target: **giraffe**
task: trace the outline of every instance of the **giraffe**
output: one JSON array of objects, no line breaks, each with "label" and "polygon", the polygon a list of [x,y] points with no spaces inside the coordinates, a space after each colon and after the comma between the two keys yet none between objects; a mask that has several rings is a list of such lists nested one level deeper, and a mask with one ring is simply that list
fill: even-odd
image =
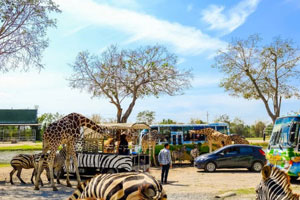
[{"label": "giraffe", "polygon": [[231,140],[235,143],[233,144],[249,144],[249,141],[245,139],[239,135],[230,135]]},{"label": "giraffe", "polygon": [[142,136],[142,140],[141,142],[143,154],[144,152],[145,154],[148,148],[150,152],[151,151],[155,167],[156,165],[157,167],[157,163],[155,155],[155,147],[158,139],[162,139],[163,137],[161,134],[160,136],[156,130],[154,130]]},{"label": "giraffe", "polygon": [[215,130],[211,128],[204,128],[206,129],[196,130],[191,130],[190,133],[200,134],[205,135],[207,140],[209,144],[209,152],[212,152],[212,144],[215,144],[222,147],[223,146],[229,145],[232,144],[232,140],[231,140],[230,136],[226,135]]},{"label": "giraffe", "polygon": [[[82,127],[86,127],[102,134],[106,129],[98,125],[89,119],[80,114],[72,113],[67,115],[59,120],[52,123],[47,127],[43,135],[43,143],[42,158],[39,162],[35,185],[35,190],[39,190],[39,180],[41,172],[43,160],[46,160],[48,162],[50,170],[50,176],[51,184],[53,191],[57,191],[54,181],[53,170],[54,161],[57,149],[61,145],[66,144],[67,153],[66,156],[67,183],[67,187],[71,187],[69,176],[70,156],[72,156],[76,173],[78,185],[80,185],[81,180],[80,179],[76,154],[75,146],[78,141],[81,137],[80,128]],[[49,156],[47,160],[45,154],[50,150]]]}]

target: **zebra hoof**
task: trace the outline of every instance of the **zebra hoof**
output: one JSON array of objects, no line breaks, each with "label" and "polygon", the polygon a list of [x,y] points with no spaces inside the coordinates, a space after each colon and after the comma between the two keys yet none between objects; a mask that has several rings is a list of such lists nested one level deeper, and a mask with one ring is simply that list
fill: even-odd
[{"label": "zebra hoof", "polygon": [[69,183],[67,183],[67,187],[71,187],[73,186]]},{"label": "zebra hoof", "polygon": [[58,191],[58,190],[54,185],[53,190],[54,191]]},{"label": "zebra hoof", "polygon": [[39,187],[35,187],[34,190],[39,190]]}]

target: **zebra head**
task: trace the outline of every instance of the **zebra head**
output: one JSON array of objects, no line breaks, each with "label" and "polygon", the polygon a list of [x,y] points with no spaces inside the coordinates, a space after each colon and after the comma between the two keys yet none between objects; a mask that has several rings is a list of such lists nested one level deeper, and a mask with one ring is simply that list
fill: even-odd
[{"label": "zebra head", "polygon": [[288,175],[283,171],[274,166],[270,166],[268,165],[263,167],[262,172],[262,179],[258,186],[256,188],[256,199],[259,200],[271,200],[288,199],[290,200],[299,199],[299,197],[297,194],[293,194],[290,188],[290,179]]}]

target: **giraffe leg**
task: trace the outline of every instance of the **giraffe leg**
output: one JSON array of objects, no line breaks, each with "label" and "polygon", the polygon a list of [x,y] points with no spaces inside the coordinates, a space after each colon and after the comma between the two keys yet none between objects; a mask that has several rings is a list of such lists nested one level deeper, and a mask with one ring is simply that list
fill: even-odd
[{"label": "giraffe leg", "polygon": [[212,142],[209,142],[209,151],[211,154],[212,150]]},{"label": "giraffe leg", "polygon": [[12,179],[13,174],[17,171],[14,167],[13,169],[10,173],[10,182],[13,186],[14,182],[13,184],[13,177]]},{"label": "giraffe leg", "polygon": [[74,166],[76,171],[76,175],[78,184],[79,187],[81,182],[78,166],[78,163],[75,150],[74,146],[76,145],[70,145],[70,154],[72,157]]},{"label": "giraffe leg", "polygon": [[158,166],[157,163],[155,155],[155,146],[152,147],[152,152],[154,164],[156,166]]},{"label": "giraffe leg", "polygon": [[[70,152],[71,154],[69,145],[67,145],[66,161],[66,168],[67,174],[67,178],[66,183],[67,181],[67,187],[72,187],[71,183],[70,182],[69,176],[70,164]],[[73,160],[74,162],[74,159]]]},{"label": "giraffe leg", "polygon": [[19,170],[18,168],[17,176],[21,182],[23,184],[27,184],[22,180],[21,176],[22,168],[20,168]]}]

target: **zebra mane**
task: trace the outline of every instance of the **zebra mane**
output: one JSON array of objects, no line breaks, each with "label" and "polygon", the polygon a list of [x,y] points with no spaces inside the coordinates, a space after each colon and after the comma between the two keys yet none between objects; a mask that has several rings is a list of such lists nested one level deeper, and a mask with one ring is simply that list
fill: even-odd
[{"label": "zebra mane", "polygon": [[266,181],[268,181],[273,180],[271,181],[279,182],[283,183],[283,186],[282,186],[284,190],[287,194],[291,194],[298,197],[299,195],[293,192],[291,188],[290,180],[290,176],[283,170],[280,169],[275,166],[265,166],[263,170],[267,167],[269,167],[270,172],[269,173],[269,177],[264,177],[266,183]]},{"label": "zebra mane", "polygon": [[[70,200],[80,199],[80,197],[82,193],[85,189],[85,188],[89,183],[91,179],[89,179],[85,181],[80,183],[80,185],[77,185],[77,189],[73,192],[73,194],[67,199]],[[93,199],[92,197],[91,199]]]}]

